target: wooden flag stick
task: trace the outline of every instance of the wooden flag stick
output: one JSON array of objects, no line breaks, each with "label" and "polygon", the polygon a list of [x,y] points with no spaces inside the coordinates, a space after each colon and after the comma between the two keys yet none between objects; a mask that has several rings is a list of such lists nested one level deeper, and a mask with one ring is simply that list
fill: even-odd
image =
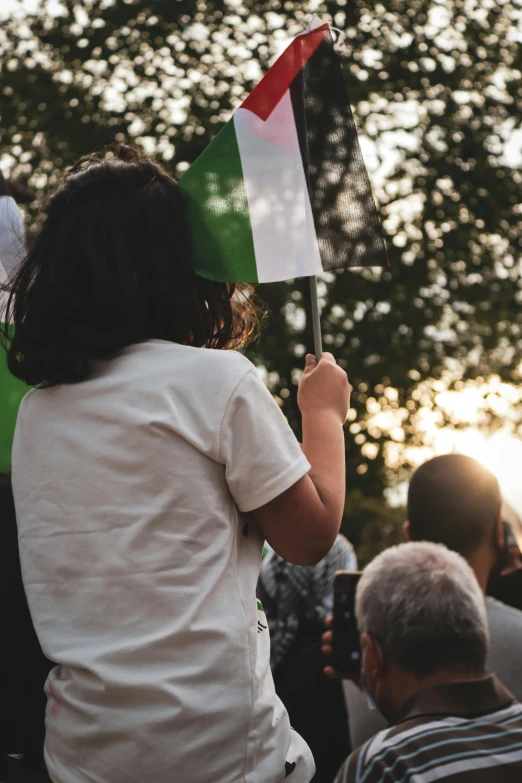
[{"label": "wooden flag stick", "polygon": [[322,338],[320,318],[320,312],[317,285],[317,276],[312,276],[309,278],[310,282],[310,290],[311,306],[315,356],[318,361],[321,357],[323,351],[322,346]]}]

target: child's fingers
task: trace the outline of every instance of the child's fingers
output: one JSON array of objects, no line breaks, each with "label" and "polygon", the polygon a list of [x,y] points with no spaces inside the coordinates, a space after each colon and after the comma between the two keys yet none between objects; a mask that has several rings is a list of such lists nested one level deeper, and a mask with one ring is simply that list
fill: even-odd
[{"label": "child's fingers", "polygon": [[328,657],[332,655],[334,649],[330,646],[332,645],[325,644],[327,645],[322,644],[321,649],[322,654]]},{"label": "child's fingers", "polygon": [[324,624],[327,628],[331,628],[333,625],[333,616],[329,616],[325,621]]}]

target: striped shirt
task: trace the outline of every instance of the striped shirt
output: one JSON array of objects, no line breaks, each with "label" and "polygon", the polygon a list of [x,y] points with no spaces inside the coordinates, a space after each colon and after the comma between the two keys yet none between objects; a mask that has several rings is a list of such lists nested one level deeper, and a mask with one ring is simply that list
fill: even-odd
[{"label": "striped shirt", "polygon": [[489,783],[493,780],[503,783],[520,783],[522,779],[522,706],[493,675],[482,679],[427,688],[420,691],[403,706],[392,727],[380,732],[353,753],[341,768],[335,783],[430,783],[437,781],[461,783]]}]

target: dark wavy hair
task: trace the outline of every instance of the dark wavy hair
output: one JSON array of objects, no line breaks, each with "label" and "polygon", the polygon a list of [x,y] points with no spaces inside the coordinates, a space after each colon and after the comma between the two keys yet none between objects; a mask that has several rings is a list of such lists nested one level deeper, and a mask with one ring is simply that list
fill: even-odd
[{"label": "dark wavy hair", "polygon": [[89,377],[95,360],[111,357],[128,345],[154,338],[189,345],[216,348],[237,348],[246,344],[257,332],[260,312],[249,290],[200,278],[193,270],[190,235],[183,200],[177,182],[158,165],[133,148],[121,145],[82,158],[67,172],[64,181],[44,207],[42,223],[32,247],[9,285],[9,296],[2,336],[11,373],[31,386],[81,382]]}]

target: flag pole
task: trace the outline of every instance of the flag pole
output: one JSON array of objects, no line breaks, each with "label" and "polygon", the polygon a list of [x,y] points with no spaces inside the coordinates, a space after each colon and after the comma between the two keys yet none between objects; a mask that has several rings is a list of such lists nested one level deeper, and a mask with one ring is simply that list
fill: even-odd
[{"label": "flag pole", "polygon": [[309,278],[310,284],[311,308],[312,316],[312,321],[314,341],[314,350],[316,358],[319,361],[323,352],[322,345],[322,338],[320,318],[320,312],[317,285],[317,276],[312,276]]}]

